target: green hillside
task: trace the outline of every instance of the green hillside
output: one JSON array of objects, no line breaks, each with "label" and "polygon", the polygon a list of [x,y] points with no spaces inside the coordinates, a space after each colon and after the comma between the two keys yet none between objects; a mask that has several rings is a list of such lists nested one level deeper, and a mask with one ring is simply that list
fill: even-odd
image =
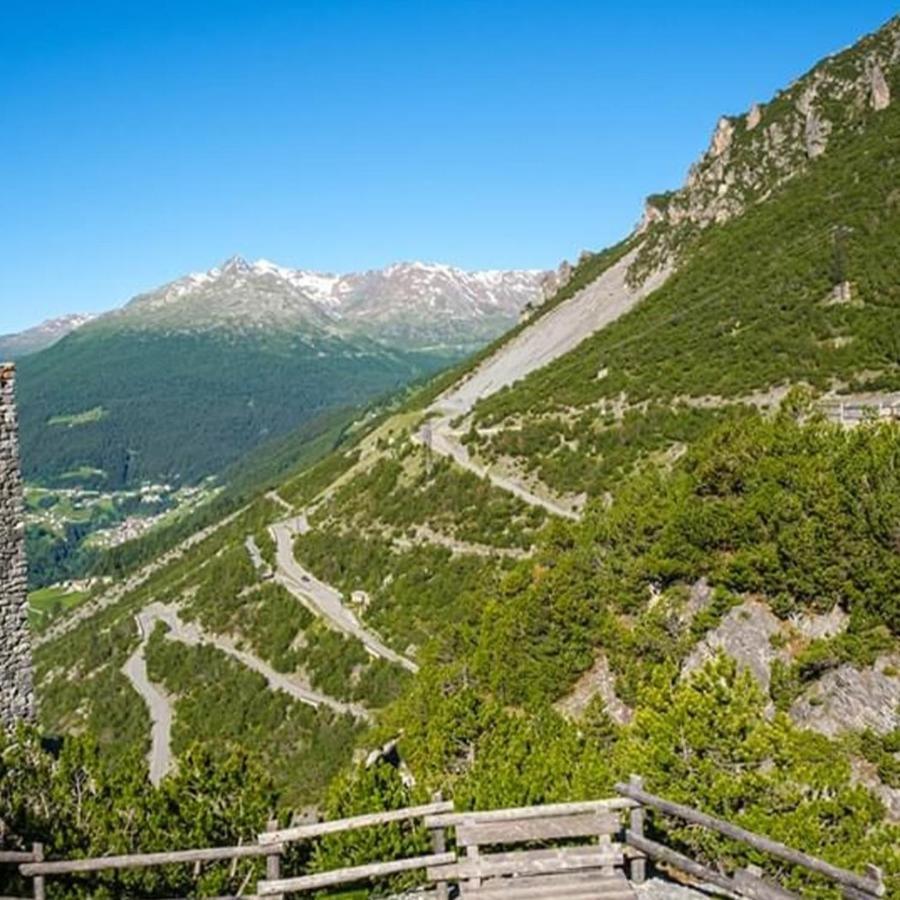
[{"label": "green hillside", "polygon": [[[736,118],[729,151],[706,154],[683,190],[650,200],[658,214],[624,243],[583,260],[568,285],[505,340],[413,393],[317,435],[309,457],[285,474],[291,442],[280,443],[267,475],[191,520],[206,529],[192,543],[186,527],[121,548],[104,560],[120,587],[96,591],[75,617],[49,628],[36,653],[42,732],[80,736],[34,777],[40,791],[9,790],[0,811],[20,840],[44,839],[53,853],[68,846],[35,796],[52,789],[80,851],[104,852],[116,817],[131,804],[154,812],[153,827],[118,840],[119,849],[168,847],[158,828],[167,807],[198,796],[215,811],[197,827],[194,839],[252,837],[273,808],[285,823],[309,806],[332,817],[423,801],[439,789],[461,809],[597,798],[635,771],[651,789],[846,867],[882,866],[891,899],[900,894],[900,422],[864,417],[851,428],[828,418],[828,397],[881,398],[900,388],[898,259],[900,255],[900,68],[890,49],[900,45],[900,20],[831,59],[767,104],[755,126]],[[434,400],[529,327],[543,334],[546,317],[635,249],[634,279],[665,259],[674,272],[664,286],[562,357],[447,422],[471,455],[456,454],[422,426],[443,421]],[[758,865],[803,896],[837,896],[807,872],[658,820],[655,835],[716,866]],[[175,770],[154,789],[143,779],[151,736],[146,706],[123,666],[141,646],[151,680],[164,687],[172,707]],[[375,844],[337,839],[287,862],[298,874],[361,858]],[[106,810],[92,794],[84,818],[69,777],[73,761],[106,792]],[[209,896],[238,890],[243,873],[214,867],[192,888]],[[827,148],[810,153],[803,124],[811,110],[830,119]],[[876,110],[868,86],[874,64],[882,65],[895,100]],[[105,426],[115,411],[98,400],[55,416],[111,410],[72,430]],[[326,697],[315,710],[278,685],[274,674]],[[60,896],[103,896],[116,888],[101,876]],[[0,759],[10,773],[38,739],[26,736]],[[167,609],[143,645],[134,616]],[[403,841],[393,830],[373,839],[380,854],[399,854]],[[175,879],[152,884],[136,875],[133,885],[160,893],[190,890]],[[551,498],[586,494],[580,514],[555,507]],[[339,627],[327,601],[335,600],[360,628]],[[234,807],[223,813],[216,790]]]}]

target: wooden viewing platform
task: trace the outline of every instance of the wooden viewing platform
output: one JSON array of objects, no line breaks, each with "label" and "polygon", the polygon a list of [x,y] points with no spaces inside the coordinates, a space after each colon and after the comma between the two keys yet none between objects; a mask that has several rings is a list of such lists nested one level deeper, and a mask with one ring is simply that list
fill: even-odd
[{"label": "wooden viewing platform", "polygon": [[[419,872],[419,894],[445,900],[453,897],[483,900],[631,900],[647,877],[648,861],[731,896],[767,900],[787,900],[796,896],[752,866],[730,872],[721,866],[713,868],[646,836],[647,813],[661,814],[722,835],[759,853],[815,874],[849,900],[871,900],[884,896],[886,889],[880,870],[870,865],[863,874],[849,871],[723,820],[644,791],[640,777],[632,776],[630,782],[616,785],[617,796],[599,800],[477,811],[456,811],[450,802],[438,800],[430,804],[281,829],[273,822],[251,845],[65,860],[44,860],[43,848],[37,843],[30,852],[0,850],[0,864],[14,865],[33,883],[31,898],[0,898],[0,900],[45,900],[47,879],[102,871],[189,864],[199,867],[208,862],[254,858],[266,859],[265,877],[257,882],[254,893],[239,893],[230,899],[280,898],[364,883],[401,873]],[[407,823],[431,833],[431,853],[285,877],[281,870],[282,858],[290,845],[362,829],[382,827],[392,823]]]}]

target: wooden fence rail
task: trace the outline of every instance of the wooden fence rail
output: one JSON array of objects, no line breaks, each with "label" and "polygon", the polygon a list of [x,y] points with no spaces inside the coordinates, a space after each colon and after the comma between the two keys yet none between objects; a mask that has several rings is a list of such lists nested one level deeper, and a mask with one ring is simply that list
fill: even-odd
[{"label": "wooden fence rail", "polygon": [[111,869],[122,870],[194,863],[202,863],[266,857],[283,852],[283,844],[264,846],[253,845],[185,850],[142,854],[130,854],[115,856],[24,863],[20,865],[20,873],[27,877],[38,875],[46,876],[89,873]]},{"label": "wooden fence rail", "polygon": [[871,866],[869,876],[863,876],[839,867],[780,843],[694,809],[651,794],[632,784],[620,783],[615,786],[617,792],[645,806],[682,819],[687,822],[701,826],[743,843],[755,849],[823,876],[852,891],[862,893],[869,897],[882,897],[886,891],[880,871]]},{"label": "wooden fence rail", "polygon": [[326,835],[423,817],[453,810],[452,801],[437,801],[430,804],[357,816],[348,818],[292,827],[259,834],[258,839],[260,844],[296,842]]}]

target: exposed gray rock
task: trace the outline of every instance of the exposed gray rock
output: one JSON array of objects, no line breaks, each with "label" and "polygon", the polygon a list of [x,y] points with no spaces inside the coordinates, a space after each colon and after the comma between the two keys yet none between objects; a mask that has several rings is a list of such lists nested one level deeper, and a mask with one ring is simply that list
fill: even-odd
[{"label": "exposed gray rock", "polygon": [[870,101],[873,108],[877,111],[883,110],[890,105],[891,97],[889,85],[879,64],[876,61],[872,66],[869,72],[869,77],[871,89],[871,96]]},{"label": "exposed gray rock", "polygon": [[714,157],[720,157],[727,152],[731,145],[734,133],[734,125],[730,119],[726,117],[721,117],[718,122],[711,141],[710,154]]},{"label": "exposed gray rock", "polygon": [[575,685],[571,693],[557,703],[556,707],[562,714],[574,719],[581,718],[592,698],[599,695],[603,700],[606,711],[612,720],[620,725],[627,724],[631,719],[634,711],[618,698],[615,691],[615,678],[610,668],[605,653],[600,651],[591,669],[584,673]]},{"label": "exposed gray rock", "polygon": [[555,271],[550,271],[543,273],[540,277],[539,288],[540,286],[541,299],[545,301],[549,299],[565,286],[571,279],[574,269],[572,265],[566,260],[563,260]]},{"label": "exposed gray rock", "polygon": [[809,640],[822,639],[836,636],[846,630],[849,619],[849,615],[840,607],[835,605],[832,610],[824,614],[804,613],[791,618],[790,624],[798,633]]},{"label": "exposed gray rock", "polygon": [[895,822],[900,822],[900,789],[890,787],[882,782],[878,776],[876,766],[864,759],[854,758],[851,761],[851,778],[853,782],[864,786],[877,796],[885,806],[888,818]]},{"label": "exposed gray rock", "polygon": [[17,419],[14,399],[15,367],[8,364],[0,366],[0,723],[8,728],[19,720],[34,720],[35,710],[30,635],[27,611],[27,574],[25,553],[23,497],[19,461]]},{"label": "exposed gray rock", "polygon": [[[833,134],[865,129],[869,117],[890,102],[890,85],[896,76],[896,67],[900,62],[900,18],[895,18],[876,34],[868,36],[846,51],[827,57],[809,73],[775,96],[770,121],[763,127],[763,107],[755,103],[745,116],[745,128],[738,134],[731,119],[719,119],[706,153],[691,167],[683,187],[666,195],[664,203],[649,204],[638,227],[638,234],[655,227],[657,239],[649,244],[640,260],[641,267],[662,259],[671,262],[679,255],[683,226],[707,227],[741,214],[749,205],[765,200],[773,191],[805,170],[808,163],[826,152]],[[740,140],[740,153],[735,152],[736,141]]]},{"label": "exposed gray rock", "polygon": [[777,658],[787,661],[788,657],[786,651],[777,649],[772,645],[771,638],[782,631],[782,624],[766,605],[754,600],[747,600],[731,610],[717,627],[708,633],[695,647],[682,666],[682,675],[686,675],[701,668],[721,651],[736,661],[741,668],[749,671],[764,690],[768,693],[772,663]]},{"label": "exposed gray rock", "polygon": [[687,602],[684,609],[683,618],[689,624],[696,616],[696,615],[708,607],[712,599],[713,591],[706,578],[702,576],[690,589]]},{"label": "exposed gray rock", "polygon": [[804,136],[806,153],[809,159],[814,159],[823,154],[827,148],[828,139],[831,129],[831,124],[819,115],[816,111],[811,109],[806,116]]},{"label": "exposed gray rock", "polygon": [[754,103],[748,113],[747,118],[746,126],[749,131],[754,130],[760,123],[762,116],[762,111],[761,107],[758,103]]},{"label": "exposed gray rock", "polygon": [[790,716],[798,725],[832,737],[847,732],[855,732],[870,729],[879,734],[885,734],[900,726],[900,656],[887,656],[879,659],[873,667],[861,670],[846,664],[828,672],[810,687],[808,691],[791,706]]}]

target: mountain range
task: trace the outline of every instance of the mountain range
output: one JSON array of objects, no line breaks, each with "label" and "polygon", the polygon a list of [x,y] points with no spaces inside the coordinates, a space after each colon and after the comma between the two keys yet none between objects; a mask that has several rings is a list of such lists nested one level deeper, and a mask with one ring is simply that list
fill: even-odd
[{"label": "mountain range", "polygon": [[498,271],[470,272],[437,263],[398,263],[384,269],[339,276],[286,268],[262,259],[250,264],[238,256],[209,271],[186,276],[149,293],[139,295],[107,318],[117,327],[195,331],[201,329],[231,329],[237,331],[298,330],[312,335],[318,332],[372,338],[395,348],[467,352],[496,337],[513,323],[526,304],[537,300],[542,271]]},{"label": "mountain range", "polygon": [[47,348],[71,332],[91,321],[95,316],[88,314],[69,314],[47,320],[20,332],[0,335],[0,359],[14,361],[21,357]]},{"label": "mountain range", "polygon": [[186,482],[216,473],[253,447],[284,434],[334,409],[352,407],[447,365],[496,337],[515,322],[525,306],[540,300],[542,272],[469,272],[443,265],[419,263],[395,264],[383,270],[338,276],[288,269],[263,260],[251,263],[236,257],[206,272],[192,274],[138,296],[120,308],[88,321],[71,317],[41,326],[6,342],[21,352],[57,338],[50,347],[20,358],[20,404],[26,477],[47,482],[69,478],[72,472],[91,472],[90,480],[112,488],[146,479]]}]

